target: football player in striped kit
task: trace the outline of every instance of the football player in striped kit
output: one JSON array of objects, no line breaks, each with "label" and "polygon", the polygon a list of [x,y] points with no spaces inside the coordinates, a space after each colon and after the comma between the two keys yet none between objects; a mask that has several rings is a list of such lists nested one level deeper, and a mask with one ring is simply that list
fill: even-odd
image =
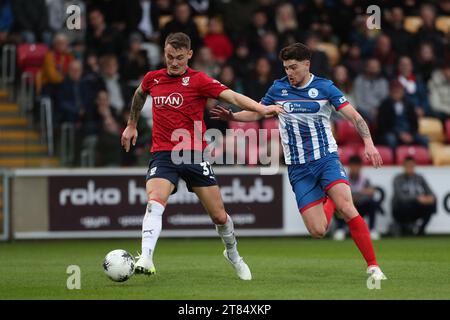
[{"label": "football player in striped kit", "polygon": [[[283,64],[287,76],[275,81],[260,102],[264,105],[282,105],[285,112],[278,114],[281,139],[291,185],[303,220],[310,234],[315,238],[322,238],[326,233],[335,209],[348,225],[352,237],[354,241],[367,263],[367,273],[377,280],[387,279],[378,265],[367,225],[356,209],[353,203],[347,175],[339,159],[337,145],[331,131],[330,118],[333,108],[354,124],[365,144],[365,155],[377,169],[382,165],[382,159],[373,142],[366,122],[349,102],[341,91],[330,80],[315,76],[310,71],[311,50],[300,42],[281,49],[279,57]],[[216,119],[250,122],[263,118],[258,114],[247,110],[234,113],[219,106],[212,111],[212,117]]]}]

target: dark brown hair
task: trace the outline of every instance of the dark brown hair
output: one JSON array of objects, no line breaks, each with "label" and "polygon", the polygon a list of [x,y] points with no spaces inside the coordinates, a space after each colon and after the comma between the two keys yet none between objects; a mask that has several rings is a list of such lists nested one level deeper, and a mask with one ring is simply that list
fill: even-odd
[{"label": "dark brown hair", "polygon": [[186,34],[181,32],[176,32],[178,33],[172,33],[168,35],[165,41],[165,45],[166,45],[170,44],[173,48],[178,50],[179,49],[185,48],[188,50],[192,49],[191,48],[191,41],[190,37]]},{"label": "dark brown hair", "polygon": [[293,60],[303,61],[306,60],[311,60],[311,51],[307,46],[303,44],[298,42],[290,45],[282,49],[279,54],[279,59],[283,61],[294,59]]}]

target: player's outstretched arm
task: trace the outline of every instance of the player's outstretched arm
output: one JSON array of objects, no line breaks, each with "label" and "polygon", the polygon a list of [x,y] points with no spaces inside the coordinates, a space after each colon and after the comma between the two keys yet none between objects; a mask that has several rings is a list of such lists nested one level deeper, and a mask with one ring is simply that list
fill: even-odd
[{"label": "player's outstretched arm", "polygon": [[138,135],[137,129],[137,125],[140,113],[145,103],[147,97],[147,93],[145,93],[142,89],[140,85],[136,90],[133,97],[132,102],[129,119],[128,120],[127,126],[122,135],[121,139],[121,143],[124,148],[128,153],[130,149],[130,142],[134,146],[136,143]]},{"label": "player's outstretched arm", "polygon": [[232,111],[225,108],[219,105],[218,105],[210,111],[211,119],[218,120],[227,121],[250,122],[257,121],[261,119],[262,117],[259,113],[250,111],[242,111],[234,113]]},{"label": "player's outstretched arm", "polygon": [[349,104],[339,110],[344,116],[346,118],[352,122],[363,140],[365,145],[365,157],[372,162],[374,167],[379,168],[383,164],[382,159],[378,151],[374,145],[369,128],[367,124],[360,114],[356,110],[351,104]]},{"label": "player's outstretched arm", "polygon": [[238,93],[230,89],[228,89],[221,92],[218,98],[227,102],[238,106],[245,110],[255,112],[261,117],[276,115],[283,112],[282,106],[274,105],[268,106],[264,106],[250,98],[244,95]]}]

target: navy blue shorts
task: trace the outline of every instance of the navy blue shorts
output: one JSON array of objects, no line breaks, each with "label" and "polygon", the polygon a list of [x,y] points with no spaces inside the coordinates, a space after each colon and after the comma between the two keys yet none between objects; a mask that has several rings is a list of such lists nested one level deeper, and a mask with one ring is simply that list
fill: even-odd
[{"label": "navy blue shorts", "polygon": [[201,155],[197,158],[195,162],[193,157],[188,163],[175,164],[171,158],[171,151],[160,151],[152,153],[146,178],[146,181],[155,178],[160,178],[165,179],[174,184],[175,188],[172,194],[176,193],[178,184],[180,178],[186,182],[187,187],[190,192],[193,192],[192,187],[205,187],[217,185],[215,174],[209,162],[204,160]]}]

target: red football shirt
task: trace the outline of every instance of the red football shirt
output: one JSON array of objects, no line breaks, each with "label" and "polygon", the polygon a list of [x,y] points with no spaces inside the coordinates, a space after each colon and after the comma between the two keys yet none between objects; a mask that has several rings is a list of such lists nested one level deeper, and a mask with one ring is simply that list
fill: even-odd
[{"label": "red football shirt", "polygon": [[[211,78],[202,72],[188,68],[186,72],[180,76],[174,76],[168,75],[166,69],[162,69],[148,72],[144,78],[141,85],[143,91],[150,95],[152,99],[153,129],[152,134],[152,145],[151,152],[162,151],[172,151],[176,145],[176,149],[191,150],[198,150],[202,151],[207,145],[203,138],[206,127],[204,121],[204,110],[208,98],[213,98],[217,99],[220,93],[228,88],[218,81]],[[198,130],[194,130],[194,123],[196,124]]]}]

